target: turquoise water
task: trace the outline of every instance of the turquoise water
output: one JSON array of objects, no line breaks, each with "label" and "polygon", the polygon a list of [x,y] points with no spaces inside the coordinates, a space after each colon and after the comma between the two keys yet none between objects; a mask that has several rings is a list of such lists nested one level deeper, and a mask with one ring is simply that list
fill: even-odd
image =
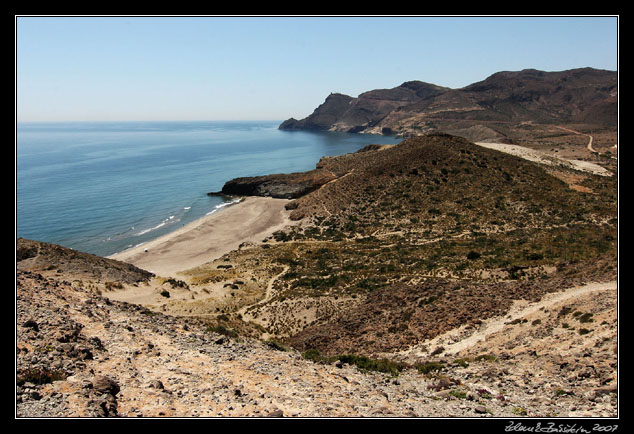
[{"label": "turquoise water", "polygon": [[244,122],[202,122],[104,122],[22,123],[17,126],[16,166],[17,209],[16,216],[17,236],[58,244],[104,257],[143,243],[172,231],[209,213],[217,211],[228,204],[228,199],[207,196],[207,192],[220,190],[226,181],[236,177],[311,170],[323,155],[333,156],[353,152],[370,143],[391,144],[400,140],[384,136],[327,132],[323,133],[277,130],[280,121]]}]

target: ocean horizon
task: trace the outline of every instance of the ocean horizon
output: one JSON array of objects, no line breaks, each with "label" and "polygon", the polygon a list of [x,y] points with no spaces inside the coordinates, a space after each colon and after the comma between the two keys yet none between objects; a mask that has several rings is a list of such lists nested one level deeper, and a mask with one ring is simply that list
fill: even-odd
[{"label": "ocean horizon", "polygon": [[335,132],[282,131],[277,128],[282,121],[268,121],[147,121],[19,122],[16,129],[16,236],[52,243],[101,256],[108,256],[150,241],[234,203],[235,199],[206,195],[212,191],[219,191],[228,180],[238,177],[313,170],[321,157],[340,155],[356,151],[368,144],[393,144],[401,141],[395,137]]}]

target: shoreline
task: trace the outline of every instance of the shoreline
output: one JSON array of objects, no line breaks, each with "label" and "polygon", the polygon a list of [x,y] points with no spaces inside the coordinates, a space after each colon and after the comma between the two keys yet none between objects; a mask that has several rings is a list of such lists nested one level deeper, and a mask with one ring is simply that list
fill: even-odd
[{"label": "shoreline", "polygon": [[181,272],[214,260],[229,252],[238,248],[244,242],[258,242],[293,223],[289,219],[290,211],[285,210],[285,206],[290,200],[265,197],[257,197],[249,196],[234,204],[202,217],[174,231],[152,240],[111,255],[107,258],[129,263],[159,276],[166,277],[175,276]]}]

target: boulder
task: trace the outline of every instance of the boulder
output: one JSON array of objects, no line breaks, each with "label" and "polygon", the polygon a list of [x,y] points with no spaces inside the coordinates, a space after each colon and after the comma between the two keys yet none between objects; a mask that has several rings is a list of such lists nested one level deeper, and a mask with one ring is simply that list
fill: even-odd
[{"label": "boulder", "polygon": [[106,376],[102,375],[96,375],[93,379],[92,385],[94,390],[99,393],[106,393],[112,395],[116,395],[120,390],[118,383],[114,380]]}]

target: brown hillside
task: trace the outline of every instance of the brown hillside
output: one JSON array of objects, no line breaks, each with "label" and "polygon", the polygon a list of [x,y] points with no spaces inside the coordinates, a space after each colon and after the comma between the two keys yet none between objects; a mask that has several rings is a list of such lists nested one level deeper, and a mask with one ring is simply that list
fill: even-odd
[{"label": "brown hillside", "polygon": [[587,278],[614,280],[616,269],[616,177],[584,176],[583,188],[572,188],[562,180],[567,169],[560,169],[557,177],[536,163],[475,145],[464,139],[440,133],[411,138],[393,146],[369,146],[356,153],[320,160],[317,169],[332,172],[337,178],[290,203],[293,218],[302,224],[275,234],[276,243],[265,248],[233,253],[224,259],[234,265],[230,273],[214,268],[197,275],[197,279],[223,281],[242,272],[240,263],[274,270],[268,283],[271,289],[265,301],[247,309],[247,318],[266,328],[269,335],[289,338],[288,342],[300,349],[314,348],[328,354],[344,351],[366,354],[397,349],[432,337],[461,324],[504,313],[514,299],[536,299],[551,290],[555,291]]},{"label": "brown hillside", "polygon": [[153,274],[127,263],[109,259],[48,243],[19,238],[17,242],[17,269],[35,272],[48,272],[75,278],[81,278],[129,283],[145,282],[151,278]]},{"label": "brown hillside", "polygon": [[[362,93],[356,98],[337,94],[337,98],[331,96],[307,118],[300,120],[291,119],[281,124],[279,129],[329,130],[397,135],[406,137],[432,131],[448,131],[482,124],[502,126],[510,124],[534,123],[539,124],[583,123],[594,128],[615,128],[618,120],[617,81],[617,72],[585,68],[564,71],[548,72],[531,69],[498,72],[483,80],[460,89],[451,89],[417,81],[407,82],[392,89],[378,89]],[[511,134],[510,139],[518,138]]]}]

